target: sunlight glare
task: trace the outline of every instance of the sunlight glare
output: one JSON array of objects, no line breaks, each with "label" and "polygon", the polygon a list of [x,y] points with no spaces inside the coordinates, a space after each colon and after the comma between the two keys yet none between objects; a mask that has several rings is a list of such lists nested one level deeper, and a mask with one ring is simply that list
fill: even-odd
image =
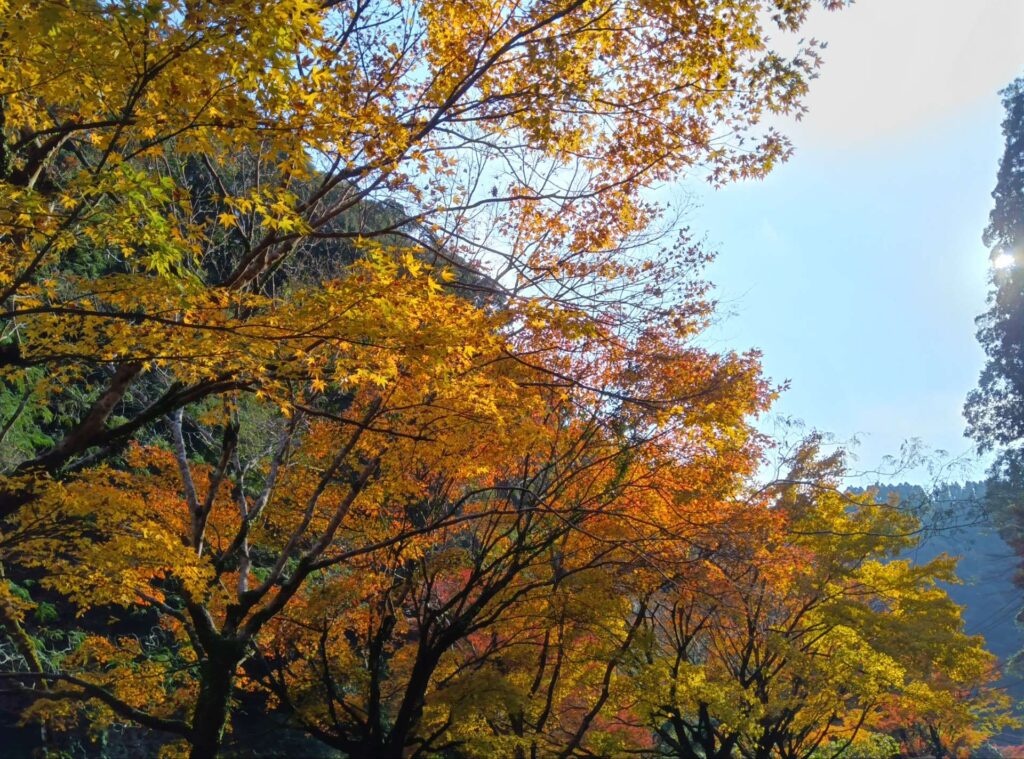
[{"label": "sunlight glare", "polygon": [[1001,252],[992,259],[992,263],[994,268],[1002,270],[1002,269],[1006,269],[1014,265],[1015,261],[1015,257],[1011,254],[1006,252]]}]

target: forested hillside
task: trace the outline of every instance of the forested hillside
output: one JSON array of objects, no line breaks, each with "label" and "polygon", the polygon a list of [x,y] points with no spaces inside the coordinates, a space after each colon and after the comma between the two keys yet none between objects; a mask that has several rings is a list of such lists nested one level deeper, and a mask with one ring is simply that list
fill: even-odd
[{"label": "forested hillside", "polygon": [[928,494],[923,487],[905,484],[876,486],[879,498],[885,500],[892,494],[909,507],[930,515],[924,521],[933,523],[924,538],[908,555],[917,563],[928,562],[943,553],[958,557],[957,572],[959,583],[946,586],[953,601],[964,607],[965,630],[970,634],[985,636],[987,647],[999,657],[1004,666],[1004,682],[1017,700],[1024,699],[1024,673],[1005,672],[1006,666],[1024,646],[1024,630],[1016,620],[1021,601],[1021,591],[1018,582],[1020,558],[1011,546],[1000,536],[998,528],[986,509],[984,482],[950,483]]}]

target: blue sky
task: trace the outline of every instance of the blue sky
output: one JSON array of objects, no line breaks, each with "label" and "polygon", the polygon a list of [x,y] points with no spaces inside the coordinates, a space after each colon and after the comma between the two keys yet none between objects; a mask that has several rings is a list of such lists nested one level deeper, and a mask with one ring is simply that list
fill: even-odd
[{"label": "blue sky", "polygon": [[[725,317],[708,338],[716,348],[762,348],[767,375],[792,384],[775,408],[778,414],[795,416],[842,439],[858,436],[856,468],[874,471],[910,437],[957,455],[970,451],[960,410],[966,393],[973,387],[984,358],[974,339],[974,318],[985,309],[989,255],[979,240],[991,206],[991,192],[1002,147],[999,89],[1024,70],[1024,0],[861,0],[842,13],[814,15],[807,32],[829,42],[824,70],[814,84],[804,121],[787,127],[798,153],[765,180],[714,191],[686,184],[679,193],[693,193],[697,206],[688,220],[720,254],[709,271]],[[920,470],[899,478],[923,480],[928,476]]]}]

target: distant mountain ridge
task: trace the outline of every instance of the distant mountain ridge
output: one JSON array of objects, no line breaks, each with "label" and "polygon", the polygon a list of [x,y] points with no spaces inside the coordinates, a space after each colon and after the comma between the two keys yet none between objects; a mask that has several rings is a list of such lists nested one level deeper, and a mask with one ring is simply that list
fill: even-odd
[{"label": "distant mountain ridge", "polygon": [[955,603],[964,607],[965,628],[968,633],[984,636],[989,650],[998,656],[1005,670],[1000,683],[1018,703],[1024,703],[1024,673],[1006,670],[1006,664],[1024,648],[1024,630],[1017,619],[1024,602],[1024,590],[1014,582],[1022,561],[1003,539],[984,508],[985,484],[980,482],[946,485],[929,493],[919,486],[905,483],[873,485],[879,501],[888,501],[894,494],[903,506],[916,510],[921,514],[925,530],[922,542],[906,557],[922,564],[944,553],[959,557],[957,572],[963,584],[946,585],[946,590]]}]

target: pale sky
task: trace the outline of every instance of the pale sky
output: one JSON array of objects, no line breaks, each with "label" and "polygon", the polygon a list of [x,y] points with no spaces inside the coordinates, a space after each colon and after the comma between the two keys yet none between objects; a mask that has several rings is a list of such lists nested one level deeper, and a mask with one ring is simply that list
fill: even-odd
[{"label": "pale sky", "polygon": [[729,316],[710,336],[714,347],[762,348],[767,375],[792,384],[775,409],[844,439],[859,435],[858,468],[874,469],[905,440],[917,437],[929,446],[960,454],[970,450],[961,413],[964,397],[975,384],[984,357],[974,338],[974,318],[986,308],[988,254],[981,242],[1002,145],[999,90],[1024,71],[1024,0],[858,0],[855,6],[835,14],[816,13],[805,34],[829,41],[824,69],[813,85],[807,117],[789,129],[798,153],[764,181],[698,192],[700,206],[689,221],[720,254],[708,273]]}]

